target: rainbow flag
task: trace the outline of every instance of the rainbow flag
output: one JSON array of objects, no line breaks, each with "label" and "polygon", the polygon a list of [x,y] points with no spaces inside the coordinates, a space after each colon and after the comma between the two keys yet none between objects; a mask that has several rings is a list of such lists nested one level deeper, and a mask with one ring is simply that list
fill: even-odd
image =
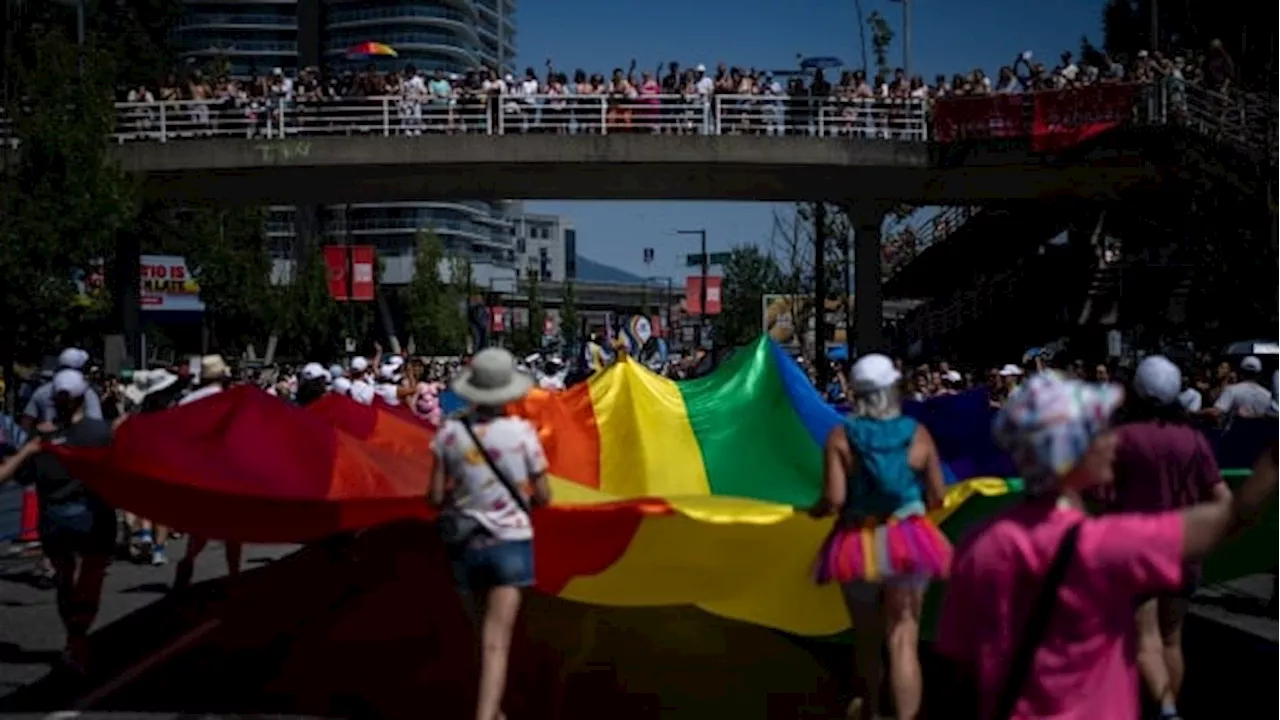
[{"label": "rainbow flag", "polygon": [[[835,635],[850,624],[837,588],[813,584],[813,560],[833,521],[811,519],[803,511],[818,499],[822,483],[822,444],[839,419],[780,347],[766,338],[739,350],[710,377],[675,383],[628,359],[563,393],[536,391],[510,409],[537,425],[550,462],[554,505],[534,511],[537,588],[558,597],[603,606],[694,606],[724,617],[811,636]],[[359,405],[335,394],[302,410],[246,386],[198,402],[125,421],[108,449],[54,448],[88,484],[116,506],[199,535],[252,542],[302,542],[406,518],[430,519],[434,513],[424,499],[434,467],[429,427],[384,407]],[[944,506],[934,518],[952,539],[1019,496],[1019,481],[989,477],[967,479],[950,487]]]}]

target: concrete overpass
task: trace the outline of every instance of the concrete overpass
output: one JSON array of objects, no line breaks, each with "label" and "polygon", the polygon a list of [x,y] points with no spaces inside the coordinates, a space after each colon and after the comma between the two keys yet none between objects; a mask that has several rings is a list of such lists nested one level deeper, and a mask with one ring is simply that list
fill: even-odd
[{"label": "concrete overpass", "polygon": [[166,142],[133,142],[120,144],[114,153],[124,170],[142,177],[149,195],[181,201],[296,205],[455,199],[702,200],[815,201],[879,200],[923,204],[968,204],[1065,196],[1109,199],[1132,187],[1157,183],[1163,171],[1138,148],[1096,148],[1083,163],[1078,156],[1067,158],[1034,152],[1024,143],[937,145],[924,142],[857,137],[775,137],[748,135],[462,135],[302,137],[270,139],[195,139]]}]

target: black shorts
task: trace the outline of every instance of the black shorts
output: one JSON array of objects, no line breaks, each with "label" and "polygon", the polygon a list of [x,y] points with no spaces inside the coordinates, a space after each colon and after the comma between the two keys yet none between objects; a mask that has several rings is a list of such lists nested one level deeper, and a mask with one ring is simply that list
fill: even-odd
[{"label": "black shorts", "polygon": [[52,561],[65,556],[110,555],[114,553],[117,534],[117,524],[115,510],[96,500],[77,500],[75,501],[42,505],[40,509],[39,532],[43,551]]}]

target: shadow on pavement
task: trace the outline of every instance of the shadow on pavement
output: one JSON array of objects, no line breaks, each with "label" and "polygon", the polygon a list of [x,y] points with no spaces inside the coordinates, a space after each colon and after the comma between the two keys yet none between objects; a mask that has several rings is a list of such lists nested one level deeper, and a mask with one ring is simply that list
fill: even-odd
[{"label": "shadow on pavement", "polygon": [[[470,718],[476,682],[473,632],[453,589],[441,546],[429,526],[402,523],[316,544],[241,577],[237,583],[201,583],[182,595],[166,598],[95,633],[93,675],[84,683],[51,676],[0,701],[0,712],[57,711],[202,623],[217,617],[221,623],[197,643],[86,709],[101,711],[217,713],[279,713],[352,718]],[[514,643],[506,709],[510,720],[562,718],[820,718],[842,718],[847,698],[850,648],[839,643],[807,640],[714,617],[692,608],[599,608],[534,594],[528,597]],[[1254,644],[1193,619],[1186,630],[1189,653],[1188,717],[1275,717],[1271,683],[1277,673],[1275,643]]]}]

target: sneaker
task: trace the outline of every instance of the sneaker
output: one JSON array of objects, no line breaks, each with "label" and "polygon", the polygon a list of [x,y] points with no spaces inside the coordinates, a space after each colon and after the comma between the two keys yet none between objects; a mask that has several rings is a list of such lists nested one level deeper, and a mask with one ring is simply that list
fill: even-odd
[{"label": "sneaker", "polygon": [[150,563],[153,566],[161,566],[167,564],[167,558],[164,547],[157,545],[152,548]]}]

